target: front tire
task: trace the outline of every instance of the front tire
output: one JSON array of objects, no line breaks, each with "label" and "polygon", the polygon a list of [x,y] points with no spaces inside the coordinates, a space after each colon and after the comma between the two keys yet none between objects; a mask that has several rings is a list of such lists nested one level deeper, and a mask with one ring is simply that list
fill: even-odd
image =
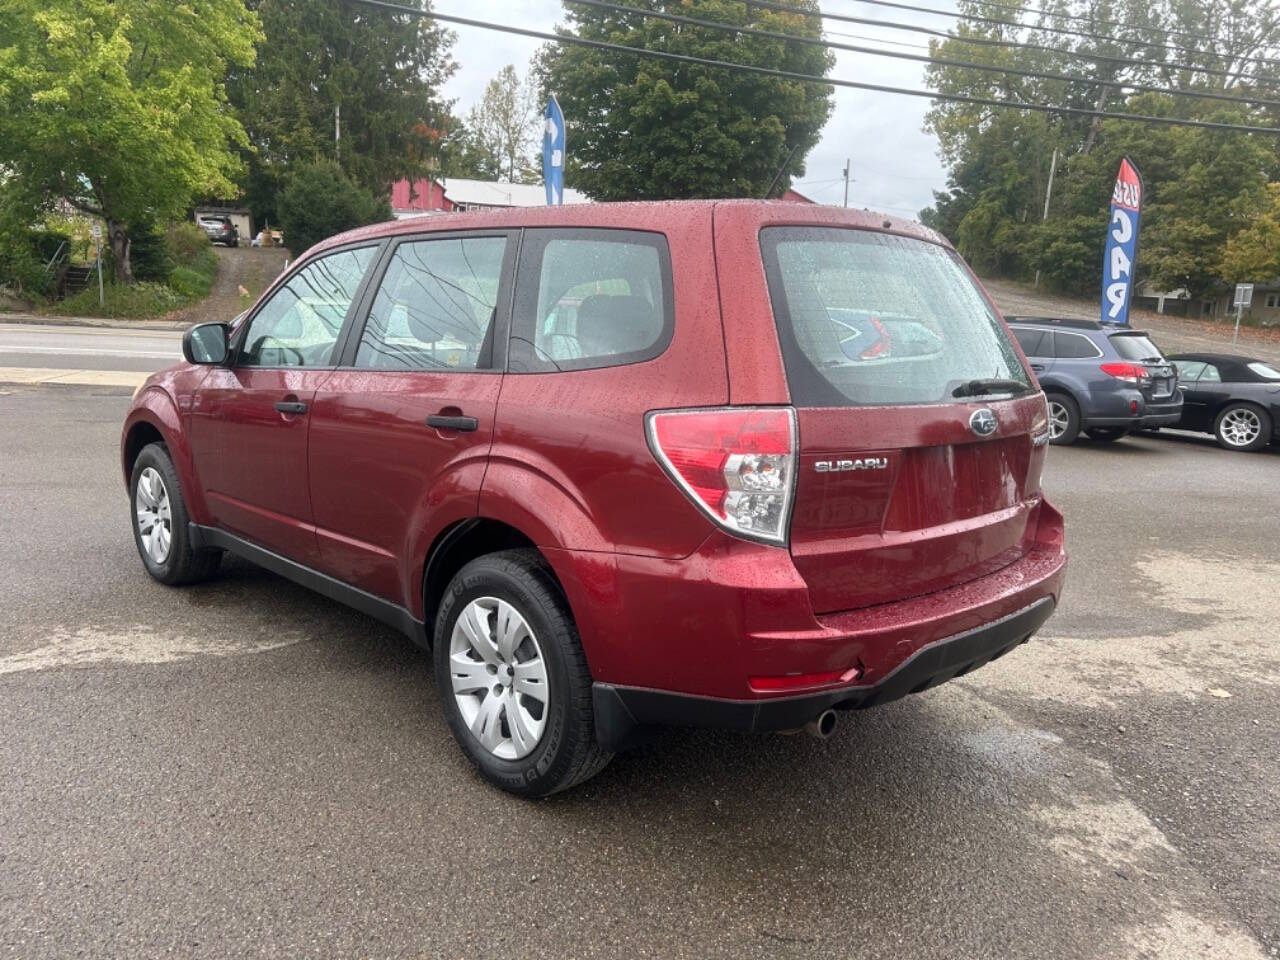
[{"label": "front tire", "polygon": [[1262,449],[1270,442],[1272,434],[1272,422],[1266,411],[1249,403],[1231,403],[1220,412],[1214,421],[1214,435],[1220,446],[1229,450],[1241,452],[1252,452]]},{"label": "front tire", "polygon": [[175,469],[165,446],[159,442],[144,447],[134,462],[130,485],[132,524],[136,547],[147,571],[155,580],[168,585],[194,583],[212,576],[219,564],[221,552],[214,549],[193,550],[191,545],[188,526],[189,518]]},{"label": "front tire", "polygon": [[1075,442],[1081,429],[1081,423],[1079,407],[1073,398],[1063,393],[1048,393],[1047,397],[1049,420],[1050,443],[1054,445],[1069,445]]},{"label": "front tire", "polygon": [[490,782],[511,793],[530,798],[543,797],[585,781],[602,770],[612,756],[599,748],[595,738],[591,677],[572,616],[560,589],[536,550],[510,550],[484,556],[468,563],[454,578],[441,601],[435,627],[434,656],[436,682],[443,710],[453,735],[473,763]]}]

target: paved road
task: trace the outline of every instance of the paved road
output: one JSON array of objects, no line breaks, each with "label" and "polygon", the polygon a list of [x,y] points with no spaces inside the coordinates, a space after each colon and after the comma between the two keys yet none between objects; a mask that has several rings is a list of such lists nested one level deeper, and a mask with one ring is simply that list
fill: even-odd
[{"label": "paved road", "polygon": [[117,428],[128,397],[106,389],[0,386],[0,951],[0,956],[583,957],[1203,958],[1253,960],[1280,952],[1280,605],[1279,452],[1231,456],[1206,441],[1145,439],[1051,451],[1047,484],[1068,516],[1073,565],[1066,602],[1039,639],[966,679],[843,721],[833,740],[679,731],[620,759],[584,788],[540,803],[519,802],[481,784],[448,738],[424,658],[390,630],[245,564],[229,562],[215,583],[174,591],[148,581],[133,550],[116,458]]},{"label": "paved road", "polygon": [[24,324],[0,324],[0,367],[80,369],[151,372],[170,366],[181,359],[181,334],[176,331],[160,331]]}]

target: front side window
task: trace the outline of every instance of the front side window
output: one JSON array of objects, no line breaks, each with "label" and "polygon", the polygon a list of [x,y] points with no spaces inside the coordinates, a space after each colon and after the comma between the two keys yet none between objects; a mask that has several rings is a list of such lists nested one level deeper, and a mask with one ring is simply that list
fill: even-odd
[{"label": "front side window", "polygon": [[546,230],[526,230],[521,255],[511,342],[511,370],[521,372],[595,368],[637,362],[658,356],[671,340],[673,324],[670,259],[665,238],[657,234],[619,230]]},{"label": "front side window", "polygon": [[363,247],[327,255],[312,261],[297,271],[278,288],[251,319],[237,361],[239,365],[251,367],[310,367],[331,365],[333,351],[347,315],[365,272],[375,257],[376,247]]},{"label": "front side window", "polygon": [[1199,382],[1221,382],[1221,376],[1218,368],[1211,364],[1206,364],[1199,378]]},{"label": "front side window", "polygon": [[492,368],[498,296],[508,240],[501,237],[444,237],[398,244],[381,282],[358,347],[355,363],[357,368],[388,370],[472,370]]},{"label": "front side window", "polygon": [[[803,406],[895,405],[953,402],[955,397],[1027,391],[1032,387],[1009,336],[955,254],[941,246],[916,239],[848,228],[808,227],[775,227],[762,230],[761,239],[769,290],[793,402]],[[1003,380],[1003,388],[983,385]]]}]

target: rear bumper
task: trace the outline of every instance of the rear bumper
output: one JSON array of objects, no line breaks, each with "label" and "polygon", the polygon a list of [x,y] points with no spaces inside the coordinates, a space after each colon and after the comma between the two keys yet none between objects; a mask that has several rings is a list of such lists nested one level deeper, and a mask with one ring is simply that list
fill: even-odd
[{"label": "rear bumper", "polygon": [[[1137,390],[1131,390],[1125,400],[1125,408],[1122,414],[1112,409],[1103,411],[1103,415],[1091,415],[1087,410],[1083,418],[1083,425],[1086,429],[1090,427],[1117,427],[1132,430],[1161,426],[1171,426],[1177,423],[1181,418],[1183,403],[1180,391],[1175,391],[1172,397],[1160,402],[1146,401]],[[1137,401],[1137,413],[1129,413],[1127,406],[1131,399]]]},{"label": "rear bumper", "polygon": [[859,709],[883,704],[923,690],[967,673],[999,657],[1029,639],[1054,611],[1056,603],[1053,597],[1045,597],[998,620],[922,647],[876,683],[768,700],[734,700],[599,683],[593,684],[593,702],[597,737],[605,750],[623,749],[641,727],[657,725],[716,727],[753,732],[787,730],[801,727],[827,709]]},{"label": "rear bumper", "polygon": [[815,615],[807,585],[784,550],[715,533],[697,552],[681,560],[544,549],[572,607],[595,685],[600,735],[607,744],[623,743],[631,729],[650,724],[698,724],[756,730],[798,727],[829,706],[865,707],[891,700],[973,669],[1022,642],[1047,619],[1059,601],[1067,569],[1061,515],[1043,500],[1027,532],[1026,553],[995,572],[925,595],[836,613]]}]

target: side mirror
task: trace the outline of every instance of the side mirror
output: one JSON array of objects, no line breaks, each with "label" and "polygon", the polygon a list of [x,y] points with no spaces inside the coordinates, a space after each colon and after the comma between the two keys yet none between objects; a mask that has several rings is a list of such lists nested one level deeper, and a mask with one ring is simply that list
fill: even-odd
[{"label": "side mirror", "polygon": [[207,365],[219,365],[226,361],[229,351],[229,328],[227,324],[214,322],[196,325],[188,329],[183,335],[182,348],[184,357],[189,363]]}]

